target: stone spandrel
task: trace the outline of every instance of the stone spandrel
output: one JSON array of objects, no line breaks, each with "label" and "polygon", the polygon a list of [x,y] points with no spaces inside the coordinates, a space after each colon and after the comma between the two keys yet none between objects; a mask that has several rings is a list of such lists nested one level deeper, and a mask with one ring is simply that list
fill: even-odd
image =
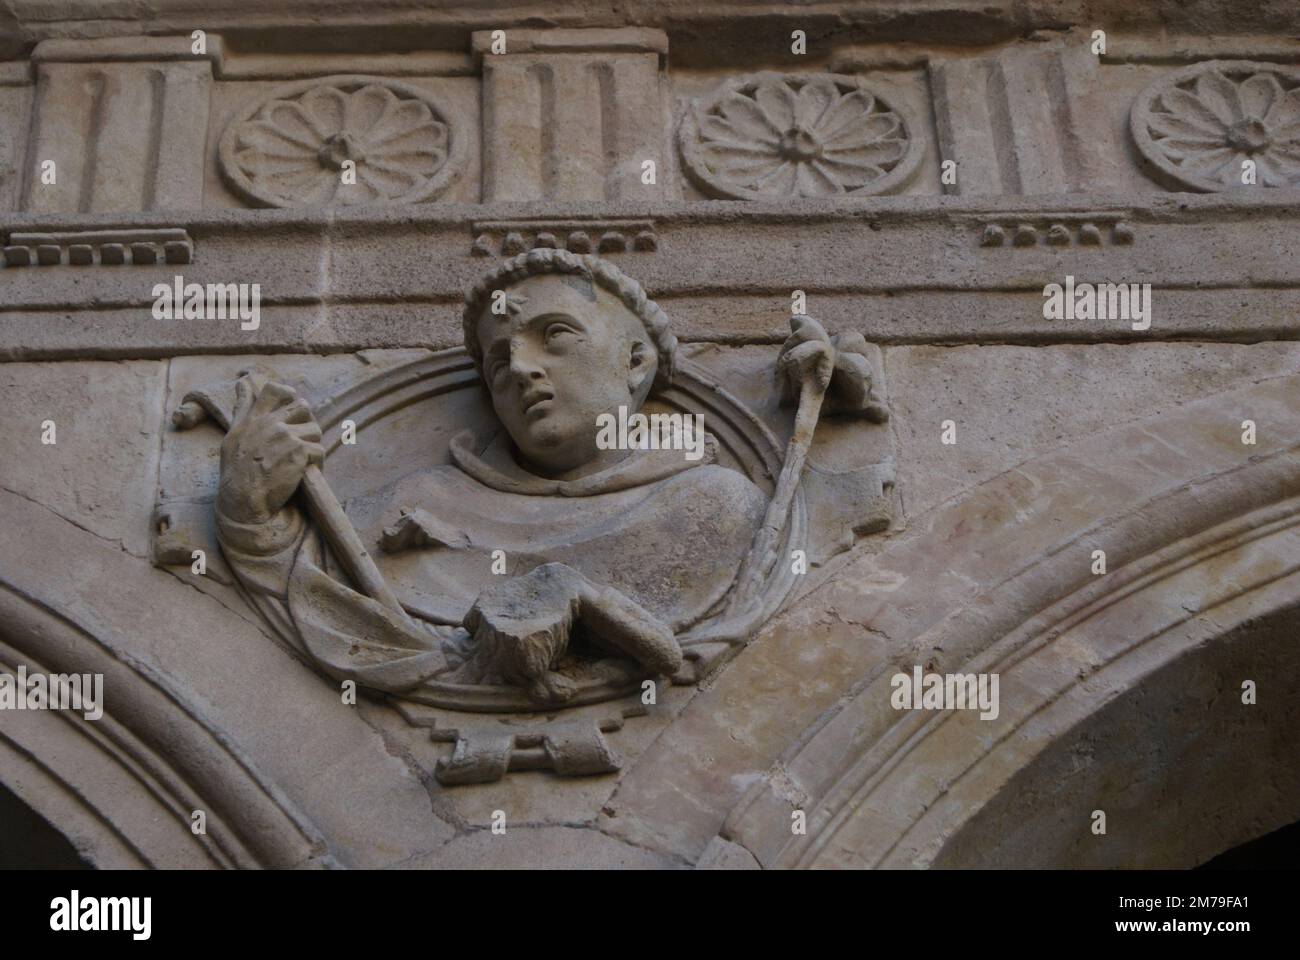
[{"label": "stone spandrel", "polygon": [[[199,513],[214,510],[219,551],[274,634],[306,654],[326,675],[444,711],[434,730],[463,728],[453,757],[437,767],[443,783],[481,782],[536,764],[564,775],[588,775],[621,767],[599,732],[620,729],[638,695],[670,682],[688,687],[716,671],[784,601],[798,575],[890,523],[893,458],[862,464],[837,454],[888,428],[879,356],[858,334],[829,337],[811,317],[793,317],[791,338],[767,370],[771,392],[749,409],[703,369],[681,359],[666,315],[629,276],[599,258],[536,249],[502,265],[479,283],[465,303],[465,353],[429,355],[316,387],[306,363],[308,401],[278,381],[265,361],[238,378],[185,387],[174,423],[185,432],[210,419],[222,430],[219,485],[211,474],[210,428],[194,441],[169,440],[156,561],[183,566],[187,547],[209,549],[211,533]],[[452,383],[472,388],[481,377],[491,401],[496,430],[453,436],[441,462],[405,444],[408,459],[348,460],[356,423],[368,424],[364,446],[383,451],[386,418],[422,395],[389,399],[395,384],[437,401]],[[553,711],[611,700],[624,704],[616,725],[490,737],[454,714]],[[804,472],[820,414],[845,424],[818,445]],[[328,481],[317,465],[324,449],[343,454],[342,468],[330,455]],[[608,418],[641,419],[634,426],[602,424]],[[425,408],[435,423],[444,415],[438,401]],[[707,429],[731,438],[726,452]],[[760,417],[779,422],[779,442]],[[362,494],[340,500],[338,485]],[[287,499],[301,483],[303,500]]]}]

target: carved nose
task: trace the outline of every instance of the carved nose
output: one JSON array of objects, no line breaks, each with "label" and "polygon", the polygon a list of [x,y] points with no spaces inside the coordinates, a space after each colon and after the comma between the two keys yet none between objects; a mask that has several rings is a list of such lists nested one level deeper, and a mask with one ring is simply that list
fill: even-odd
[{"label": "carved nose", "polygon": [[538,365],[522,355],[516,353],[512,355],[510,367],[512,375],[521,383],[543,379],[545,375],[544,370]]}]

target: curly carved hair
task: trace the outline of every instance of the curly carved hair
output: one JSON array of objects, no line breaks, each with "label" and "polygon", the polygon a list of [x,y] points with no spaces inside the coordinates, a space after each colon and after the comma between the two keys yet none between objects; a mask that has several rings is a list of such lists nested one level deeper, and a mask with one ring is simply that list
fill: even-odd
[{"label": "curly carved hair", "polygon": [[538,248],[519,255],[501,265],[477,283],[467,296],[463,313],[464,343],[482,377],[482,352],[478,339],[477,324],[494,291],[506,288],[529,277],[547,274],[576,275],[612,293],[640,320],[655,348],[658,361],[653,389],[660,390],[670,385],[673,375],[677,342],[670,329],[668,318],[662,309],[648,297],[638,282],[629,277],[608,261],[592,255],[579,255],[561,249]]}]

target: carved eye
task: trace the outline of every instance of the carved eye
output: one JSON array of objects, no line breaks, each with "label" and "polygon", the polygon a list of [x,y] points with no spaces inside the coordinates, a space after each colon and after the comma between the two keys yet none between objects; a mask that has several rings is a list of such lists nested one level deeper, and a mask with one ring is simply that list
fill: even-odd
[{"label": "carved eye", "polygon": [[566,323],[557,322],[551,324],[546,328],[545,335],[548,345],[557,342],[557,339],[567,335],[575,335],[579,332]]}]

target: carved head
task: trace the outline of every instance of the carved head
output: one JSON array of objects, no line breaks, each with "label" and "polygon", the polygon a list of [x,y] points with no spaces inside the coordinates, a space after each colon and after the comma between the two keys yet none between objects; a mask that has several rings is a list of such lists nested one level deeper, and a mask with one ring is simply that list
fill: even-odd
[{"label": "carved head", "polygon": [[491,395],[496,414],[527,462],[549,474],[575,470],[597,459],[598,416],[626,407],[629,413],[639,408],[655,386],[666,386],[671,380],[676,344],[663,311],[647,297],[638,283],[601,258],[551,249],[536,249],[510,260],[478,283],[468,297],[463,315],[465,343]]}]

